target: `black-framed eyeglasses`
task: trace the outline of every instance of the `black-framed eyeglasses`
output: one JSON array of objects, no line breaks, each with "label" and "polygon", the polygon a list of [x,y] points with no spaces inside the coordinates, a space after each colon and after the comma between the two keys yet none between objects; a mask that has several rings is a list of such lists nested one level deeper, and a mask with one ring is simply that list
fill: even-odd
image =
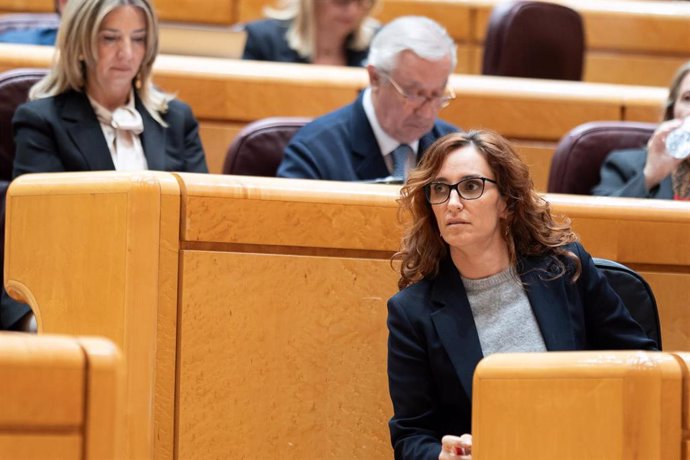
[{"label": "black-framed eyeglasses", "polygon": [[425,195],[429,203],[433,205],[442,204],[449,200],[451,191],[455,190],[462,199],[469,200],[474,200],[479,198],[483,195],[485,188],[485,182],[496,184],[496,181],[485,177],[478,176],[466,178],[453,185],[440,182],[433,182],[424,186]]},{"label": "black-framed eyeglasses", "polygon": [[444,95],[438,96],[410,95],[388,74],[384,72],[379,73],[388,80],[400,96],[409,104],[416,108],[420,108],[427,102],[431,103],[434,108],[439,109],[445,108],[457,97],[451,87],[446,87]]}]

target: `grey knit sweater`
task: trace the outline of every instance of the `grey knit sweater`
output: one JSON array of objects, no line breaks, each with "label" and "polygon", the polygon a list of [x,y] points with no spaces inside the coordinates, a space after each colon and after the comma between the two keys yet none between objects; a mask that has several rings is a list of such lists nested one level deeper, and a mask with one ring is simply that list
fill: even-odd
[{"label": "grey knit sweater", "polygon": [[473,314],[479,337],[482,351],[485,357],[493,353],[502,352],[529,352],[546,351],[544,341],[527,296],[518,278],[510,268],[495,275],[480,279],[472,279],[462,278]]}]

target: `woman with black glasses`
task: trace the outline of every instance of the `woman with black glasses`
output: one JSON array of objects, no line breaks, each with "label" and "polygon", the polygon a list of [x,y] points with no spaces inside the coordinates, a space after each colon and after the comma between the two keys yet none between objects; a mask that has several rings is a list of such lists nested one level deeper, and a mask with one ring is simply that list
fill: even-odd
[{"label": "woman with black glasses", "polygon": [[400,252],[395,257],[401,261],[400,292],[388,301],[388,378],[394,413],[389,425],[396,459],[471,458],[471,403],[473,371],[482,357],[498,352],[515,352],[598,349],[656,349],[656,344],[645,335],[578,241],[568,222],[557,222],[551,215],[548,203],[535,192],[528,168],[505,139],[489,131],[449,134],[433,144],[401,190],[401,209],[409,214]]}]

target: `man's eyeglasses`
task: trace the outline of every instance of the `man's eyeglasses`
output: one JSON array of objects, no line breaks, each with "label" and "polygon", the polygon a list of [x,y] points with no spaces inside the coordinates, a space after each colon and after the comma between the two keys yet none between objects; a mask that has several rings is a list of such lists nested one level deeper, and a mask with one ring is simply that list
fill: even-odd
[{"label": "man's eyeglasses", "polygon": [[424,186],[425,194],[428,202],[433,205],[442,204],[449,200],[451,192],[454,188],[460,197],[466,200],[474,200],[480,198],[484,192],[486,182],[496,184],[496,181],[485,177],[471,177],[462,180],[455,184],[450,185],[442,182],[433,182]]},{"label": "man's eyeglasses", "polygon": [[330,2],[337,6],[342,7],[348,7],[351,3],[355,3],[358,7],[368,8],[373,5],[373,0],[330,0]]},{"label": "man's eyeglasses", "polygon": [[400,96],[404,98],[407,102],[415,108],[420,108],[427,102],[431,103],[434,108],[439,109],[447,107],[456,96],[451,87],[446,89],[445,95],[437,96],[409,95],[390,75],[383,72],[379,73],[388,80]]}]

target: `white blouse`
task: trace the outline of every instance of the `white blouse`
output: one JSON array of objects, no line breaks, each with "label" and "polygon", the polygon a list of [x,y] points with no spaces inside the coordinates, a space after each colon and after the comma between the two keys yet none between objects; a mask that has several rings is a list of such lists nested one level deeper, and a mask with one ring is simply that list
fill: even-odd
[{"label": "white blouse", "polygon": [[143,121],[134,104],[135,97],[133,91],[126,106],[118,107],[113,113],[101,105],[89,96],[89,100],[96,114],[111,154],[113,163],[116,171],[125,171],[148,170],[148,165],[141,142],[140,135],[143,131]]}]

